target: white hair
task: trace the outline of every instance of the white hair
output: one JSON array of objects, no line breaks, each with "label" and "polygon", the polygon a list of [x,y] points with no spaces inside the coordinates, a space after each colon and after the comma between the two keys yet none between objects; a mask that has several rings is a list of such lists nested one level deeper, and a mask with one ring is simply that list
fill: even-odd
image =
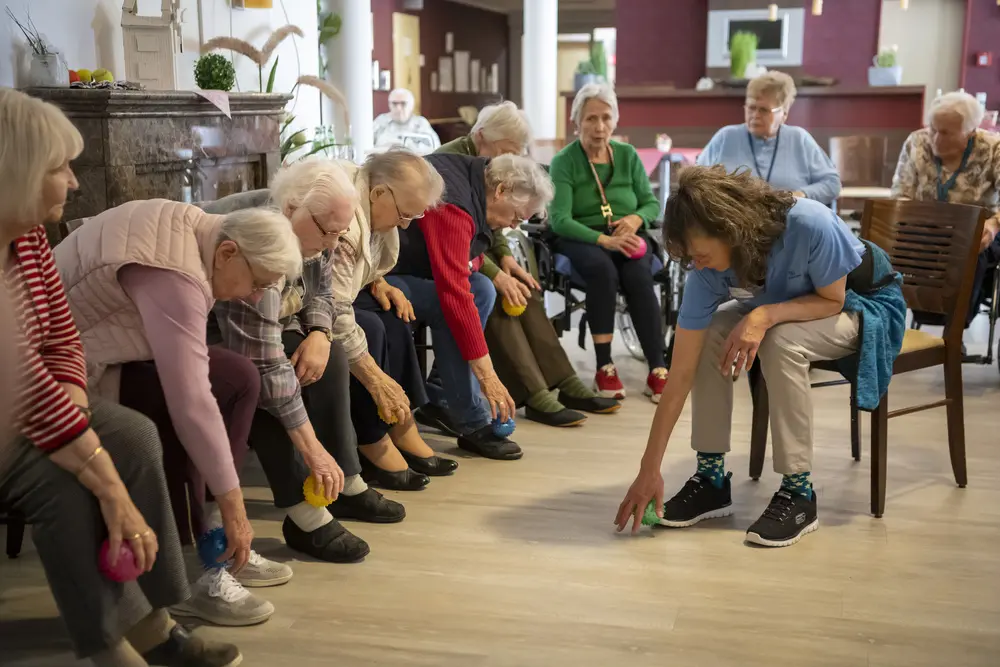
[{"label": "white hair", "polygon": [[955,91],[944,94],[933,100],[928,111],[928,124],[938,115],[946,113],[957,113],[962,119],[963,134],[969,134],[979,128],[983,120],[985,113],[982,107],[976,99],[968,93]]},{"label": "white hair", "polygon": [[526,150],[531,141],[532,135],[530,124],[525,112],[519,109],[513,102],[507,101],[498,104],[486,106],[480,111],[476,122],[471,131],[473,135],[480,134],[484,140],[491,142],[502,141],[510,141],[519,145],[522,152]]},{"label": "white hair", "polygon": [[397,88],[390,91],[389,98],[390,102],[395,97],[403,97],[408,109],[412,109],[415,104],[415,98],[413,93],[409,90],[405,88]]},{"label": "white hair", "polygon": [[280,275],[291,281],[301,274],[303,261],[299,241],[292,228],[290,221],[278,211],[266,208],[250,208],[229,213],[223,218],[219,241],[229,240],[235,243],[252,268],[256,268],[270,275]]},{"label": "white hair", "polygon": [[83,149],[83,137],[60,109],[53,105],[9,88],[2,88],[0,92],[0,224],[42,223],[44,215],[42,193],[44,179],[47,174],[79,156]]},{"label": "white hair", "polygon": [[581,123],[584,107],[588,101],[595,98],[611,106],[612,120],[612,125],[617,126],[619,118],[619,111],[617,97],[612,87],[606,82],[585,84],[576,94],[571,107],[571,119],[578,127]]},{"label": "white hair", "polygon": [[440,203],[445,187],[443,178],[429,162],[407,148],[396,146],[383,152],[371,153],[366,159],[362,168],[368,180],[370,189],[378,185],[384,185],[398,193],[405,188],[417,188],[426,195],[426,208],[434,208]]},{"label": "white hair", "polygon": [[487,189],[493,191],[498,187],[508,194],[511,202],[526,209],[521,212],[529,217],[537,215],[544,217],[547,206],[554,196],[554,187],[547,173],[538,163],[528,157],[506,154],[491,159],[486,167],[485,178]]},{"label": "white hair", "polygon": [[334,202],[348,202],[352,207],[358,203],[358,194],[351,180],[340,166],[334,161],[323,158],[314,158],[300,161],[280,169],[274,177],[271,187],[271,201],[284,213],[290,208],[304,207],[315,215],[323,214],[335,207]]}]

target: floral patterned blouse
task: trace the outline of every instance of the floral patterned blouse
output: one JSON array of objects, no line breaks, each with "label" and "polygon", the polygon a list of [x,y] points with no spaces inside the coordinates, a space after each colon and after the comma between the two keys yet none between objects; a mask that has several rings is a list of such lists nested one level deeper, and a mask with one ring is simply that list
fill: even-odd
[{"label": "floral patterned blouse", "polygon": [[[954,185],[948,193],[948,202],[981,206],[993,213],[1000,211],[1000,134],[980,130],[976,131],[974,144],[965,169],[957,177]],[[892,196],[920,200],[936,200],[938,181],[937,168],[932,151],[929,129],[924,128],[910,134],[901,151],[892,184]],[[941,179],[945,182],[950,179],[952,172],[942,169]]]}]

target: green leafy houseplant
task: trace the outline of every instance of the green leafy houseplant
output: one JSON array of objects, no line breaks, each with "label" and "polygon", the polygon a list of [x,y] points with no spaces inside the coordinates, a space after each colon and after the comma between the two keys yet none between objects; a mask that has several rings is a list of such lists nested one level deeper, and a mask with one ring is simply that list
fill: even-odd
[{"label": "green leafy houseplant", "polygon": [[736,79],[743,79],[746,75],[746,69],[749,64],[756,62],[756,52],[758,44],[758,38],[756,34],[739,30],[732,38],[730,44],[731,76]]},{"label": "green leafy houseplant", "polygon": [[213,90],[230,91],[235,83],[235,70],[233,64],[221,54],[208,54],[198,59],[195,65],[195,75],[196,83],[202,90]]},{"label": "green leafy houseplant", "polygon": [[603,79],[607,80],[607,58],[604,43],[592,38],[590,44],[590,62],[593,68],[593,73],[598,75]]},{"label": "green leafy houseplant", "polygon": [[889,48],[884,48],[880,49],[876,58],[876,65],[883,68],[894,67],[897,65],[897,47],[891,47]]}]

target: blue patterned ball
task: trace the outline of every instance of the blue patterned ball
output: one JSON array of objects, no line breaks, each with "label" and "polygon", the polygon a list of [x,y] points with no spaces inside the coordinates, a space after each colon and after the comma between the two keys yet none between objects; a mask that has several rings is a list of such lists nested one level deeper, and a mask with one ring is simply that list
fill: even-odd
[{"label": "blue patterned ball", "polygon": [[495,436],[507,438],[514,432],[516,425],[513,418],[508,418],[508,420],[504,422],[500,422],[500,417],[496,417],[492,423],[492,429]]},{"label": "blue patterned ball", "polygon": [[197,551],[200,559],[203,565],[206,569],[217,569],[225,566],[226,562],[219,562],[218,560],[226,551],[228,546],[226,536],[223,528],[218,527],[209,531],[197,539]]}]

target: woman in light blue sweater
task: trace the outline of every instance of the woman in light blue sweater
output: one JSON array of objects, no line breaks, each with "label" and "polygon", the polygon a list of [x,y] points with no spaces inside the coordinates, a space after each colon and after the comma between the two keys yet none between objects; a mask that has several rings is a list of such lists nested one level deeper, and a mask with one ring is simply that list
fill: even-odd
[{"label": "woman in light blue sweater", "polygon": [[791,191],[795,196],[813,199],[829,206],[841,191],[840,177],[832,161],[804,128],[784,124],[797,91],[790,75],[775,71],[750,80],[744,105],[746,124],[725,126],[715,134],[699,157],[697,163],[704,166],[723,165],[729,172],[745,167],[778,190]]}]

